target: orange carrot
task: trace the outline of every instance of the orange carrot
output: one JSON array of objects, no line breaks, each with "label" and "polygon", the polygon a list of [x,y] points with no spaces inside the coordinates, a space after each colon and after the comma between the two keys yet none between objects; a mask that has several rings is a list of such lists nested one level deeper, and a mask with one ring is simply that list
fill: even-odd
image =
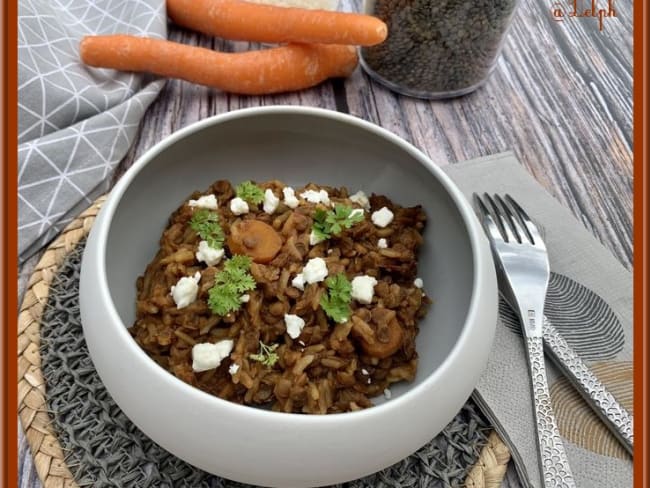
[{"label": "orange carrot", "polygon": [[179,25],[210,35],[221,37],[226,39],[275,43],[295,42],[310,43],[343,44],[369,46],[383,42],[387,35],[387,25],[376,17],[362,14],[275,6],[238,0],[167,0],[167,11],[170,18]]},{"label": "orange carrot", "polygon": [[233,254],[238,254],[250,256],[254,262],[264,264],[270,262],[279,252],[283,244],[282,239],[272,226],[262,221],[254,219],[245,219],[231,226],[230,230],[230,234],[227,241],[229,250]]},{"label": "orange carrot", "polygon": [[88,36],[82,39],[80,46],[80,55],[83,62],[90,66],[128,71],[147,72],[170,78],[178,78],[230,92],[244,94],[266,94],[305,89],[332,77],[344,77],[350,75],[357,65],[358,60],[355,48],[348,46],[315,44],[311,45],[293,44],[269,49],[236,53],[222,53],[199,47],[193,47],[169,41],[125,35],[108,35],[104,36]]}]

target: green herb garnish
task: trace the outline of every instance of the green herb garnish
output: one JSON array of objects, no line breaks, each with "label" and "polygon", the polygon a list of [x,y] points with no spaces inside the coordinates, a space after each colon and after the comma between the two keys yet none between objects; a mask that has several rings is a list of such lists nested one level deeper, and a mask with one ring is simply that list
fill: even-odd
[{"label": "green herb garnish", "polygon": [[344,229],[349,229],[355,224],[362,221],[364,218],[363,212],[354,212],[354,208],[340,204],[336,204],[332,210],[326,211],[322,209],[316,209],[313,216],[313,225],[312,229],[316,238],[320,240],[325,240],[335,235],[339,235]]},{"label": "green herb garnish", "polygon": [[278,353],[274,352],[278,347],[279,345],[278,343],[269,346],[265,345],[261,340],[260,343],[260,352],[257,354],[250,354],[249,357],[251,359],[259,362],[268,367],[272,367],[279,359]]},{"label": "green herb garnish", "polygon": [[349,318],[352,287],[350,282],[343,273],[339,273],[324,280],[328,289],[327,293],[321,296],[320,305],[328,316],[338,323],[344,322]]},{"label": "green herb garnish", "polygon": [[215,276],[215,283],[209,291],[208,304],[213,313],[224,316],[239,309],[241,305],[241,295],[256,288],[256,283],[253,277],[249,272],[252,260],[249,257],[241,255],[236,255],[225,261],[223,269]]},{"label": "green herb garnish", "polygon": [[264,192],[261,188],[250,181],[245,181],[237,185],[235,189],[237,197],[241,198],[251,204],[257,205],[263,202],[264,198]]},{"label": "green herb garnish", "polygon": [[211,248],[220,249],[223,247],[224,237],[224,233],[219,223],[219,217],[217,213],[206,209],[200,209],[195,211],[190,221],[190,226],[202,239],[206,241]]}]

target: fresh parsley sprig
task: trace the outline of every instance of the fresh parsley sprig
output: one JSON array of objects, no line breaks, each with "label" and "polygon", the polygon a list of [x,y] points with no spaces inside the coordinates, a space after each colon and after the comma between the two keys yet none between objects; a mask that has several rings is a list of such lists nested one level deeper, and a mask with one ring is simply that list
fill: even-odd
[{"label": "fresh parsley sprig", "polygon": [[324,281],[329,291],[321,296],[320,305],[328,316],[338,323],[344,322],[349,318],[352,287],[351,283],[343,273],[339,273],[329,277]]},{"label": "fresh parsley sprig", "polygon": [[218,249],[223,248],[224,234],[219,222],[219,217],[217,213],[204,208],[194,212],[190,221],[190,226],[201,238],[206,241],[211,248]]},{"label": "fresh parsley sprig", "polygon": [[256,288],[256,283],[249,270],[252,262],[251,257],[240,255],[236,255],[225,261],[223,269],[215,276],[215,283],[208,293],[208,305],[214,314],[224,316],[231,312],[238,310],[241,306],[241,295]]},{"label": "fresh parsley sprig", "polygon": [[335,204],[333,209],[326,211],[320,208],[315,210],[313,217],[313,225],[312,229],[317,240],[325,240],[341,233],[345,229],[349,229],[355,224],[364,220],[363,212],[355,212],[353,208],[349,206],[341,204]]},{"label": "fresh parsley sprig", "polygon": [[260,341],[260,352],[257,354],[250,354],[249,357],[251,359],[259,362],[264,365],[268,367],[272,367],[279,359],[279,355],[274,351],[278,348],[279,344],[273,344],[269,346]]},{"label": "fresh parsley sprig", "polygon": [[236,186],[235,190],[237,197],[241,198],[251,204],[256,205],[261,204],[264,200],[264,192],[261,188],[250,181],[245,181]]}]

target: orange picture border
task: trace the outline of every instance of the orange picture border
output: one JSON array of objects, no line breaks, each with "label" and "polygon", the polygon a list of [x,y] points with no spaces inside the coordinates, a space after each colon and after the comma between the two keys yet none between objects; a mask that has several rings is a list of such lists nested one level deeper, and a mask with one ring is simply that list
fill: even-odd
[{"label": "orange picture border", "polygon": [[[17,277],[17,31],[17,0],[2,2],[2,38],[3,98],[0,106],[3,116],[1,191],[2,239],[0,243],[3,259],[0,292],[3,321],[0,345],[2,356],[0,368],[3,385],[3,399],[1,403],[2,429],[2,486],[16,486],[18,473],[17,442],[18,437],[17,406]],[[635,419],[634,488],[645,488],[650,486],[647,467],[648,443],[648,313],[646,300],[648,285],[648,230],[647,219],[648,197],[648,144],[644,135],[648,129],[647,118],[648,97],[647,93],[648,71],[647,65],[648,27],[648,8],[645,0],[634,0],[634,89],[634,235],[634,382],[635,392],[634,407]]]}]

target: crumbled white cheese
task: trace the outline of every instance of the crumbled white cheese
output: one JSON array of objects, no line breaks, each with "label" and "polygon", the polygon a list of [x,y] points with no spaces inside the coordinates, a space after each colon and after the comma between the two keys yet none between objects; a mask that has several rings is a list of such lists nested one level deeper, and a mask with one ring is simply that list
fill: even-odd
[{"label": "crumbled white cheese", "polygon": [[240,302],[243,303],[248,303],[250,300],[250,295],[248,294],[244,294],[240,296]]},{"label": "crumbled white cheese", "polygon": [[300,345],[304,347],[306,344],[305,345],[304,341],[300,340],[298,341],[299,345]]},{"label": "crumbled white cheese", "polygon": [[372,380],[370,377],[367,379],[367,384],[371,384]]},{"label": "crumbled white cheese", "polygon": [[294,209],[299,205],[299,201],[295,195],[295,190],[291,187],[284,187],[283,190],[284,200],[284,204],[288,207]]},{"label": "crumbled white cheese", "polygon": [[300,336],[301,332],[305,325],[305,321],[297,315],[293,314],[285,314],[284,319],[287,333],[292,339],[296,339]]},{"label": "crumbled white cheese", "polygon": [[359,302],[363,304],[370,304],[374,295],[374,287],[377,283],[377,281],[374,277],[366,275],[354,277],[351,283],[352,288],[351,297]]},{"label": "crumbled white cheese", "polygon": [[350,212],[350,216],[348,217],[353,217],[357,215],[357,214],[361,214],[363,217],[364,211],[364,209],[360,208],[355,208],[357,209],[354,209]]},{"label": "crumbled white cheese", "polygon": [[377,226],[383,228],[389,225],[392,221],[394,217],[394,213],[386,207],[382,207],[381,209],[372,213],[371,218],[372,222]]},{"label": "crumbled white cheese", "polygon": [[384,238],[380,238],[377,243],[377,247],[381,249],[385,249],[388,248],[388,244],[386,239]]},{"label": "crumbled white cheese", "polygon": [[370,204],[367,195],[361,190],[349,197],[350,200],[355,203],[362,206],[365,210],[369,211],[370,209]]},{"label": "crumbled white cheese", "polygon": [[413,283],[415,287],[420,288],[420,289],[423,288],[423,280],[419,277],[415,279]]},{"label": "crumbled white cheese", "polygon": [[325,239],[322,237],[317,236],[313,230],[312,230],[309,237],[309,244],[313,246],[319,244],[319,243],[324,241]]},{"label": "crumbled white cheese", "polygon": [[298,273],[293,279],[291,283],[293,287],[294,287],[302,291],[304,290],[304,284],[305,282],[304,277],[302,273]]},{"label": "crumbled white cheese", "polygon": [[218,342],[214,344],[210,343],[199,343],[194,345],[192,349],[192,368],[195,373],[217,368],[223,359],[228,357],[233,348],[234,344],[234,340],[226,339]]},{"label": "crumbled white cheese", "polygon": [[300,194],[303,199],[316,204],[321,203],[325,205],[329,205],[330,201],[328,193],[326,190],[318,190],[320,191],[312,190],[307,190]]},{"label": "crumbled white cheese", "polygon": [[364,367],[361,371],[362,374],[368,376],[369,374],[369,373]]},{"label": "crumbled white cheese", "polygon": [[229,367],[229,374],[233,375],[237,373],[239,371],[240,367],[240,365],[236,363],[232,363]]},{"label": "crumbled white cheese", "polygon": [[383,392],[386,399],[391,399],[392,395],[390,389],[386,388]]},{"label": "crumbled white cheese", "polygon": [[193,277],[181,277],[176,284],[171,287],[171,293],[175,303],[176,303],[178,309],[186,307],[195,301],[199,290],[198,283],[201,277],[201,273],[197,271]]},{"label": "crumbled white cheese", "polygon": [[230,208],[233,214],[238,215],[245,214],[249,212],[249,207],[246,201],[239,197],[236,197],[231,200],[230,204]]},{"label": "crumbled white cheese", "polygon": [[218,207],[218,203],[215,195],[212,194],[199,197],[197,200],[190,199],[187,204],[191,207],[205,208],[207,209],[216,210]]},{"label": "crumbled white cheese", "polygon": [[309,284],[320,282],[324,280],[328,275],[328,271],[325,260],[322,258],[318,257],[310,259],[304,267],[302,273],[305,282]]},{"label": "crumbled white cheese", "polygon": [[209,266],[214,266],[220,262],[224,255],[224,249],[218,249],[210,247],[207,241],[203,240],[199,242],[198,250],[195,254],[196,258],[199,262],[203,261]]},{"label": "crumbled white cheese", "polygon": [[324,190],[320,190],[319,192],[320,198],[321,203],[322,203],[325,205],[330,205],[331,202],[330,201],[329,197],[328,192]]},{"label": "crumbled white cheese", "polygon": [[276,210],[279,204],[280,200],[278,197],[276,197],[271,189],[266,189],[264,195],[263,208],[264,212],[268,214],[273,214]]}]

